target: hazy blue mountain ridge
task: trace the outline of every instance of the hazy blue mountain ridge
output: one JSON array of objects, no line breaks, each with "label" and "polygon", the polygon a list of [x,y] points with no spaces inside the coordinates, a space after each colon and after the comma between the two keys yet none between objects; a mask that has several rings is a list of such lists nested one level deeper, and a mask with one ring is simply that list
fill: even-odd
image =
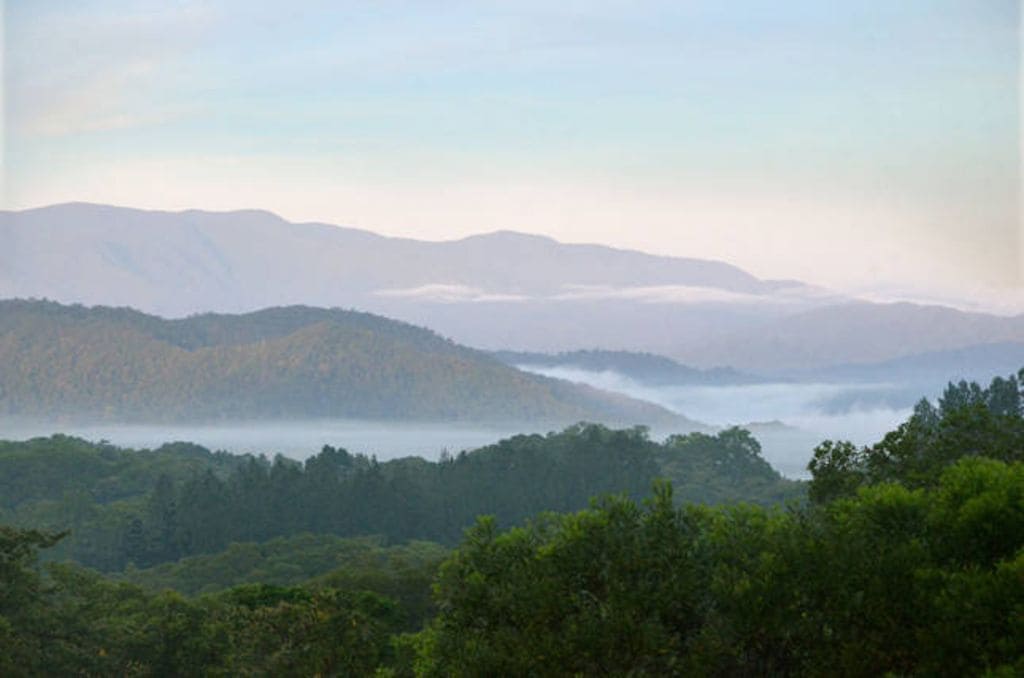
[{"label": "hazy blue mountain ridge", "polygon": [[0,298],[47,298],[66,303],[131,307],[170,318],[205,312],[237,313],[288,305],[355,308],[431,328],[463,344],[486,350],[558,352],[593,348],[657,353],[697,368],[728,366],[744,372],[771,372],[890,360],[922,352],[952,350],[982,343],[1024,342],[1024,316],[1004,317],[935,306],[869,303],[794,281],[763,280],[723,261],[659,256],[598,245],[560,243],[548,237],[504,231],[441,242],[385,237],[367,231],[316,223],[295,224],[263,211],[208,212],[196,210],[165,212],[77,203],[0,214]]}]

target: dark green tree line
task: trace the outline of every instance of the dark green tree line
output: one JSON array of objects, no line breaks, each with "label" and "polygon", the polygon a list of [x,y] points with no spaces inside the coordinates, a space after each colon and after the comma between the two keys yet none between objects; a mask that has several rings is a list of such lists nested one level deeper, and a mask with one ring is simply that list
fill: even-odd
[{"label": "dark green tree line", "polygon": [[[454,545],[479,514],[494,514],[501,525],[514,525],[541,511],[571,511],[584,507],[592,496],[622,491],[635,498],[645,497],[654,478],[668,477],[677,485],[680,500],[718,502],[740,499],[770,503],[801,496],[801,484],[783,479],[761,457],[757,441],[745,431],[731,430],[715,435],[695,434],[671,437],[664,445],[650,440],[643,428],[617,430],[582,423],[558,433],[514,437],[476,451],[445,457],[437,463],[411,458],[383,462],[328,446],[302,463],[278,457],[272,461],[254,457],[227,458],[182,444],[138,453],[63,437],[0,445],[0,477],[10,478],[13,496],[5,510],[12,523],[72,532],[71,537],[53,549],[52,558],[67,557],[104,571],[121,571],[129,562],[140,569],[188,556],[220,551],[233,542],[255,542],[305,532],[346,536],[381,535],[394,542],[421,539]],[[81,459],[82,472],[75,473],[75,458]],[[51,467],[45,462],[52,457],[61,461]]]}]

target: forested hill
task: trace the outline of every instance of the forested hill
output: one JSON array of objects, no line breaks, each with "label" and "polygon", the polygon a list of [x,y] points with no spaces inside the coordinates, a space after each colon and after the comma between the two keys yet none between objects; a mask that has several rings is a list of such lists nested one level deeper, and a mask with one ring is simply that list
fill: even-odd
[{"label": "forested hill", "polygon": [[328,446],[304,462],[213,453],[189,443],[175,443],[150,451],[128,450],[59,435],[22,442],[0,442],[0,521],[72,533],[55,553],[104,570],[120,570],[130,561],[141,567],[223,549],[233,542],[255,542],[307,532],[348,537],[380,535],[396,542],[419,538],[454,545],[479,514],[495,515],[503,525],[517,524],[541,512],[579,510],[595,496],[620,492],[638,498],[648,494],[656,477],[672,479],[680,500],[717,503],[741,500],[769,504],[803,496],[803,484],[782,478],[760,455],[760,444],[746,431],[732,428],[712,436],[699,433],[670,437],[664,444],[650,440],[642,428],[614,430],[598,425],[575,425],[557,434],[516,436],[480,449],[430,462],[414,457],[383,462]]},{"label": "forested hill", "polygon": [[[304,462],[215,454],[184,442],[150,451],[132,451],[61,436],[0,445],[0,675],[146,675],[495,676],[515,675],[760,676],[1024,676],[1024,452],[1024,371],[989,384],[950,383],[936,405],[922,399],[909,419],[869,448],[828,440],[814,451],[809,485],[784,481],[759,457],[756,439],[739,429],[650,441],[643,430],[580,425],[545,436],[519,436],[435,463],[412,458],[383,463],[330,446]],[[806,499],[779,506],[688,504],[746,499],[772,504],[806,489]]]},{"label": "forested hill", "polygon": [[243,315],[201,315],[172,321],[122,308],[64,306],[50,301],[0,301],[0,414],[23,416],[85,416],[124,421],[151,421],[318,417],[543,422],[566,424],[584,419],[609,423],[663,425],[686,431],[689,422],[657,406],[565,382],[520,372],[484,353],[460,346],[423,328],[360,312],[295,306],[269,309]]}]

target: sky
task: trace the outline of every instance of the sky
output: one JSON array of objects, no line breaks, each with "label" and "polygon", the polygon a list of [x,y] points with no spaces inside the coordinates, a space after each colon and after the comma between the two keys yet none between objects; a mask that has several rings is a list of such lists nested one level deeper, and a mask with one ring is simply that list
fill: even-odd
[{"label": "sky", "polygon": [[4,6],[2,204],[11,210],[77,200],[159,209],[268,209],[294,221],[322,221],[434,241],[505,228],[664,254],[726,260],[764,278],[793,278],[879,298],[958,299],[992,308],[1021,301],[1022,280],[1019,3],[1011,0],[791,1],[394,2],[387,0],[317,2],[8,0]]}]

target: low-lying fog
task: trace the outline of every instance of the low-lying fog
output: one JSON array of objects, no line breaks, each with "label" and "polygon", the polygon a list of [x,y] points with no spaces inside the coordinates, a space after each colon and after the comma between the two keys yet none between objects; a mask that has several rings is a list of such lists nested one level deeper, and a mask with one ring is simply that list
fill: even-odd
[{"label": "low-lying fog", "polygon": [[934,385],[897,385],[881,383],[773,383],[720,386],[654,386],[643,384],[614,371],[589,371],[572,368],[519,365],[520,369],[548,376],[587,384],[652,402],[695,420],[717,427],[765,422],[780,422],[786,426],[757,426],[752,429],[762,445],[765,458],[788,477],[807,477],[805,468],[815,446],[825,439],[846,439],[861,445],[874,443],[908,417],[915,402],[922,396],[933,397],[938,394]]},{"label": "low-lying fog", "polygon": [[[76,436],[93,441],[107,441],[119,446],[138,449],[154,448],[168,442],[185,441],[196,443],[213,450],[222,450],[237,454],[248,453],[272,456],[280,454],[300,461],[316,453],[326,444],[377,457],[381,461],[415,455],[435,462],[445,449],[452,454],[481,447],[520,433],[545,433],[553,427],[526,424],[503,427],[479,427],[447,423],[413,423],[341,420],[314,420],[310,421],[262,421],[216,424],[84,424],[49,422],[16,422],[0,421],[0,439],[21,440],[58,433]],[[813,449],[825,436],[808,430],[769,426],[752,429],[762,445],[765,458],[779,471],[788,477],[807,477],[805,467]],[[667,435],[686,431],[654,430],[651,437],[662,441]],[[870,427],[880,430],[888,430],[878,418]],[[898,424],[899,416],[893,416],[890,421]]]},{"label": "low-lying fog", "polygon": [[232,453],[278,454],[302,460],[318,452],[326,444],[347,449],[351,453],[375,454],[380,461],[413,455],[435,461],[445,449],[454,454],[465,449],[474,449],[520,433],[540,432],[528,425],[503,427],[477,427],[446,423],[406,423],[348,420],[312,420],[308,421],[254,421],[211,425],[189,424],[150,425],[53,423],[49,422],[0,422],[0,439],[21,440],[60,432],[93,441],[105,440],[116,445],[131,448],[154,448],[171,441],[189,441],[214,450],[224,450]]},{"label": "low-lying fog", "polygon": [[545,368],[518,366],[527,371],[586,384],[656,403],[685,416],[715,426],[724,426],[754,422],[780,421],[786,424],[833,437],[840,437],[860,443],[872,442],[906,418],[917,399],[926,394],[912,388],[881,383],[772,383],[719,386],[649,386],[612,371],[597,372],[567,368]]},{"label": "low-lying fog", "polygon": [[[520,366],[528,371],[582,383],[653,402],[698,421],[717,427],[769,422],[783,423],[751,426],[763,449],[764,456],[777,470],[790,477],[807,477],[806,466],[814,447],[824,439],[847,439],[859,444],[874,443],[908,417],[913,403],[922,395],[937,396],[937,387],[856,383],[776,383],[734,386],[646,386],[616,372],[595,372],[575,369]],[[381,461],[411,455],[435,461],[444,449],[454,454],[466,449],[474,449],[520,433],[543,433],[552,428],[529,424],[500,426],[441,423],[407,423],[349,420],[314,420],[306,421],[260,421],[205,425],[195,424],[139,425],[0,421],[0,439],[25,439],[59,432],[133,448],[153,448],[170,441],[187,441],[231,453],[280,454],[301,460],[319,451],[324,444],[343,447],[351,452],[377,456]],[[658,439],[676,431],[655,430],[651,436]]]}]

